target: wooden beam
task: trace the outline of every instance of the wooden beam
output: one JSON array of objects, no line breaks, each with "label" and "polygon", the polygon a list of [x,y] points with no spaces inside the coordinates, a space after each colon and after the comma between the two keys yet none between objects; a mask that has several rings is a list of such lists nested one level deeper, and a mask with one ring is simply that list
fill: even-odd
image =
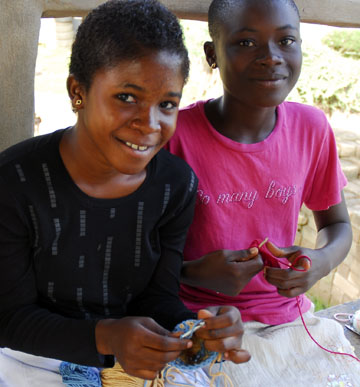
[{"label": "wooden beam", "polygon": [[[336,26],[353,27],[360,27],[360,0],[295,0],[299,8],[302,21],[312,23]],[[87,14],[90,10],[104,2],[106,0],[44,0],[44,6],[43,17],[83,16]],[[181,18],[197,20],[207,20],[207,11],[211,0],[160,0]]]}]

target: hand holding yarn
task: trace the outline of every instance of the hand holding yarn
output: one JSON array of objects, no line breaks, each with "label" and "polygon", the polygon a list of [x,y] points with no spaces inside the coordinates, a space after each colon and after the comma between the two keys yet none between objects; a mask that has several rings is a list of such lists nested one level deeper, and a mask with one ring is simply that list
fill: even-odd
[{"label": "hand holding yarn", "polygon": [[203,309],[198,312],[198,318],[205,320],[205,326],[202,328],[196,331],[195,335],[204,340],[205,349],[223,354],[223,360],[229,360],[235,363],[242,363],[250,360],[250,355],[246,350],[242,349],[242,338],[244,331],[240,313],[238,309],[232,306],[214,306]]},{"label": "hand holding yarn", "polygon": [[[258,246],[260,253],[263,258],[265,268],[264,272],[264,276],[266,280],[277,288],[279,293],[286,297],[295,297],[304,293],[316,283],[324,274],[320,269],[320,257],[321,253],[317,250],[302,248],[295,246],[284,248],[279,248],[267,239],[260,244],[256,239],[250,246]],[[311,258],[309,257],[311,253]]]},{"label": "hand holding yarn", "polygon": [[252,278],[262,270],[263,264],[257,248],[250,249],[238,250],[217,250],[205,255],[201,258],[197,260],[186,262],[184,266],[185,270],[192,275],[193,282],[186,283],[189,285],[202,287],[231,296],[236,296],[247,284]]},{"label": "hand holding yarn", "polygon": [[153,319],[146,317],[127,317],[116,320],[112,319],[100,320],[96,327],[96,343],[99,354],[110,354],[114,355],[125,371],[130,375],[145,379],[153,380],[168,362],[175,360],[184,349],[192,347],[192,342],[187,339],[183,339],[172,337],[171,333],[156,323]]},{"label": "hand holding yarn", "polygon": [[181,368],[194,368],[203,367],[213,362],[221,359],[233,361],[235,363],[240,363],[248,361],[250,357],[249,353],[241,348],[243,329],[240,313],[237,308],[230,306],[215,306],[203,309],[198,312],[198,320],[188,320],[181,323],[176,326],[175,331],[181,331],[183,336],[190,337],[193,342],[192,348],[186,350],[181,353],[178,359],[171,363],[171,364]]}]

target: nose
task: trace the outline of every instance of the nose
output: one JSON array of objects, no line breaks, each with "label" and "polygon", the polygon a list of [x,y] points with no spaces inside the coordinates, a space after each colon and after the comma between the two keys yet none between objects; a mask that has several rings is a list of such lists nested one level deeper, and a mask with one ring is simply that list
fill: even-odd
[{"label": "nose", "polygon": [[267,44],[262,46],[257,59],[257,62],[263,66],[272,66],[279,65],[284,63],[284,61],[280,48],[277,44],[273,43],[269,43]]},{"label": "nose", "polygon": [[147,107],[140,107],[136,115],[131,123],[132,128],[140,131],[146,134],[155,132],[160,130],[161,128],[158,109],[154,106]]}]

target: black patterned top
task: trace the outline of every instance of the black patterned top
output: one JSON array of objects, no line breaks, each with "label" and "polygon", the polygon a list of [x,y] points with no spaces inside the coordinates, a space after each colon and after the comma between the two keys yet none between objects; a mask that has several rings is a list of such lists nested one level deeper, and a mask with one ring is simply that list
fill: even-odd
[{"label": "black patterned top", "polygon": [[70,177],[60,157],[59,145],[64,129],[54,133],[29,139],[10,148],[0,154],[0,346],[33,354],[87,365],[102,366],[112,365],[112,358],[100,356],[96,351],[95,338],[95,324],[101,318],[119,318],[129,315],[149,316],[168,329],[184,319],[194,318],[194,314],[186,309],[178,297],[179,279],[182,262],[182,252],[187,230],[191,222],[196,194],[197,179],[189,165],[162,149],[148,165],[146,179],[136,191],[125,197],[114,199],[101,199],[90,197],[80,190]]}]

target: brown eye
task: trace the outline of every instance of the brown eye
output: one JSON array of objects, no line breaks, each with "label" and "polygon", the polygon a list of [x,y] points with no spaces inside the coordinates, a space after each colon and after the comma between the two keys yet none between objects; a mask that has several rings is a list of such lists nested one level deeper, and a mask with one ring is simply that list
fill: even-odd
[{"label": "brown eye", "polygon": [[126,93],[120,93],[119,95],[118,93],[116,97],[120,100],[127,103],[135,103],[136,101],[135,97],[133,95]]},{"label": "brown eye", "polygon": [[295,41],[295,39],[291,38],[284,38],[286,39],[282,39],[280,42],[280,45],[287,46],[288,46],[292,45]]},{"label": "brown eye", "polygon": [[163,101],[165,102],[161,102],[160,105],[161,108],[166,110],[170,110],[176,108],[177,108],[178,105],[174,102],[170,101]]},{"label": "brown eye", "polygon": [[239,43],[240,46],[247,47],[251,47],[255,46],[255,43],[252,41],[247,39],[245,40],[241,40]]}]

